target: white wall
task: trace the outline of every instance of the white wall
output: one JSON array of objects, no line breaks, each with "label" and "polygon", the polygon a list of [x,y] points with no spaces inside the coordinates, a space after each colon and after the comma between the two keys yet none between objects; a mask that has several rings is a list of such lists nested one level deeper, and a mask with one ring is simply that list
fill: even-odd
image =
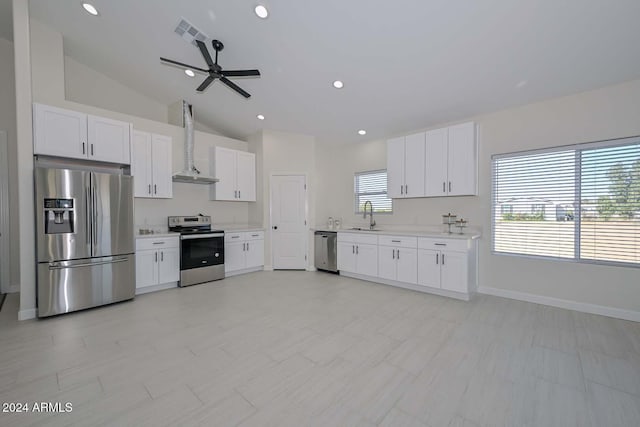
[{"label": "white wall", "polygon": [[[254,136],[250,139],[250,150],[256,153],[258,166],[257,175],[257,202],[250,207],[250,217],[253,222],[258,222],[258,218],[262,215],[261,223],[266,227],[265,240],[265,268],[270,268],[272,265],[271,246],[270,217],[270,176],[280,174],[307,175],[307,188],[309,216],[307,220],[310,225],[315,223],[315,186],[316,182],[315,145],[315,137],[276,131],[265,130],[261,133],[261,138]],[[311,256],[309,256],[308,264],[312,266]],[[310,248],[308,252],[311,255]]]},{"label": "white wall", "polygon": [[64,65],[65,96],[67,100],[82,104],[95,106],[107,110],[111,110],[160,122],[167,122],[167,106],[158,101],[138,93],[134,90],[75,60],[68,56],[64,56]]},{"label": "white wall", "polygon": [[[469,219],[471,225],[478,226],[484,233],[480,243],[480,286],[613,308],[640,312],[640,269],[602,266],[492,255],[490,251],[490,216],[491,154],[501,153],[631,136],[640,135],[640,80],[624,84],[484,115],[473,118],[480,126],[479,158],[479,197],[433,198],[394,200],[394,215],[377,215],[377,224],[420,226],[440,224],[441,215],[451,212]],[[318,193],[317,216],[319,223],[325,223],[328,216],[342,217],[345,223],[365,223],[361,217],[354,214],[353,174],[360,171],[386,168],[386,147],[384,141],[372,141],[358,144],[317,148]]]},{"label": "white wall", "polygon": [[[7,149],[9,184],[9,199],[13,201],[18,198],[17,163],[15,84],[13,42],[0,38],[0,129],[7,132],[8,145]],[[10,259],[3,260],[3,268],[8,268],[10,272],[9,287],[14,290],[18,290],[19,278],[19,268],[15,268],[14,263],[11,258],[16,258],[14,254],[18,254],[20,249],[19,238],[12,238],[12,230],[17,230],[19,225],[18,217],[19,217],[18,203],[9,203],[10,226],[9,235],[5,237],[10,240]]]}]

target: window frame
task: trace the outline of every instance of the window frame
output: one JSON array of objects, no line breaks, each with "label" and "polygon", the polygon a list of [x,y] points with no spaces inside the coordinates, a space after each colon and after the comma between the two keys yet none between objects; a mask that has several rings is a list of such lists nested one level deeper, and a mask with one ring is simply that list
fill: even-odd
[{"label": "window frame", "polygon": [[[640,268],[640,263],[634,263],[619,261],[588,259],[581,258],[581,249],[582,201],[582,152],[588,150],[619,147],[640,144],[640,135],[635,136],[558,146],[536,149],[494,154],[491,157],[491,213],[490,228],[491,234],[490,251],[492,255],[563,262],[632,268]],[[537,255],[496,251],[495,244],[497,204],[496,199],[497,194],[496,169],[496,160],[523,156],[550,153],[570,150],[575,150],[575,168],[574,172],[575,180],[575,195],[573,219],[574,227],[574,254],[571,258],[548,255]]]},{"label": "window frame", "polygon": [[[358,215],[362,215],[365,213],[359,209],[359,195],[383,195],[387,197],[391,202],[391,210],[387,212],[388,211],[376,211],[374,208],[373,213],[376,215],[389,215],[393,214],[393,199],[388,196],[388,176],[387,169],[379,169],[375,170],[371,170],[356,172],[354,174],[354,214]],[[357,192],[358,181],[358,177],[364,175],[373,174],[377,173],[383,173],[387,174],[387,191],[382,192],[360,193]]]}]

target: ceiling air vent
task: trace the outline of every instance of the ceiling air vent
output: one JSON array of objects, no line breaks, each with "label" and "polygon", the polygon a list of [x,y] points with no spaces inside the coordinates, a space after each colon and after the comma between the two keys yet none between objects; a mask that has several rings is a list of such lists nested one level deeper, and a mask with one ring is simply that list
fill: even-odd
[{"label": "ceiling air vent", "polygon": [[205,42],[209,37],[196,28],[184,18],[181,19],[178,25],[175,29],[175,32],[188,42],[197,47],[196,40]]}]

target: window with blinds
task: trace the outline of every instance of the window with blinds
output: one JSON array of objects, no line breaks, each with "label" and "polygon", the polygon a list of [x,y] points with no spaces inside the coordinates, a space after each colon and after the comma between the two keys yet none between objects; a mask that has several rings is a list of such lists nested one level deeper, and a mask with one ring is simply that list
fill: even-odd
[{"label": "window with blinds", "polygon": [[392,200],[387,195],[387,174],[386,170],[378,170],[376,171],[371,171],[356,173],[354,178],[355,198],[355,214],[362,214],[364,211],[364,205],[367,201],[371,201],[374,213],[392,213]]},{"label": "window with blinds", "polygon": [[493,252],[498,253],[567,259],[586,262],[640,266],[640,137],[577,145],[545,150],[492,156],[492,235]]}]

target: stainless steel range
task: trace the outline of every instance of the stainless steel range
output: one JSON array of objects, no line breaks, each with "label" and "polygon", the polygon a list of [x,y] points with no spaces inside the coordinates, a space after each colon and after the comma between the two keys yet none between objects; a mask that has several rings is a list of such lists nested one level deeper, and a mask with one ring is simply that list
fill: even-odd
[{"label": "stainless steel range", "polygon": [[168,225],[169,231],[180,233],[180,279],[179,286],[183,287],[221,279],[225,278],[224,255],[224,230],[211,230],[211,216],[168,216]]}]

